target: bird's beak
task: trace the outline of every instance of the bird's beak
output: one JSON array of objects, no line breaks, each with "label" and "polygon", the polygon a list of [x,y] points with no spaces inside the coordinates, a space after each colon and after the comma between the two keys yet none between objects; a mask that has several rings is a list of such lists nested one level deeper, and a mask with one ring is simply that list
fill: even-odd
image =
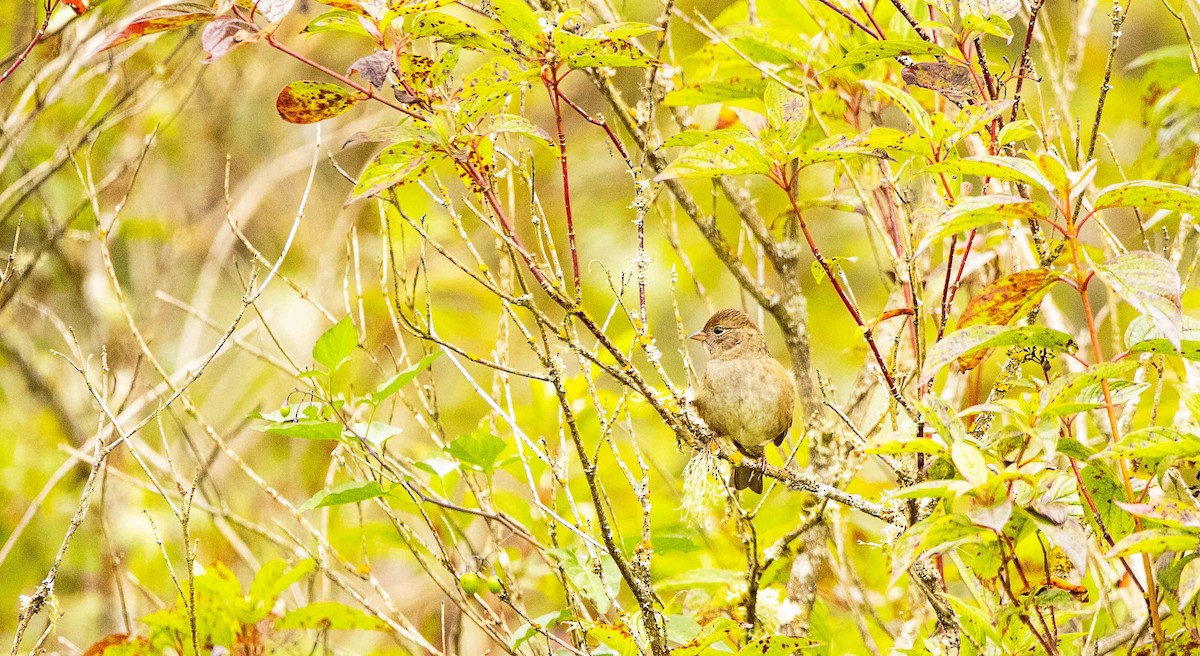
[{"label": "bird's beak", "polygon": [[704,342],[708,339],[706,335],[703,331],[699,331],[690,335],[689,334],[689,339],[695,340],[699,342]]}]

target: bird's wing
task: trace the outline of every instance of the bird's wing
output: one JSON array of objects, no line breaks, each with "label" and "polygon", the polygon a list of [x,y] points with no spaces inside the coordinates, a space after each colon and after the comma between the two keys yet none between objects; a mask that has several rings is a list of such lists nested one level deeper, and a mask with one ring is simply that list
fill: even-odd
[{"label": "bird's wing", "polygon": [[778,402],[781,413],[786,419],[784,424],[780,432],[775,438],[773,442],[776,446],[781,446],[793,422],[793,418],[795,406],[795,396],[794,385],[790,373],[780,364],[781,369],[784,369],[787,382],[786,391],[778,396]]}]

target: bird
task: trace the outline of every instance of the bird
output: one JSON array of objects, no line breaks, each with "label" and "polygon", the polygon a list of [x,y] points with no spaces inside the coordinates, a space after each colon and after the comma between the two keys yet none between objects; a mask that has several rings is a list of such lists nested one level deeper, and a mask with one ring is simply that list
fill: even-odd
[{"label": "bird", "polygon": [[[792,424],[795,401],[795,386],[791,371],[770,355],[765,336],[746,313],[738,309],[726,308],[713,313],[701,330],[688,337],[703,344],[708,358],[707,368],[695,394],[694,405],[701,419],[716,433],[730,438],[743,454],[761,460],[765,459],[765,445],[770,442],[780,446]],[[728,483],[736,490],[750,489],[760,495],[763,490],[762,471],[735,464]]]}]

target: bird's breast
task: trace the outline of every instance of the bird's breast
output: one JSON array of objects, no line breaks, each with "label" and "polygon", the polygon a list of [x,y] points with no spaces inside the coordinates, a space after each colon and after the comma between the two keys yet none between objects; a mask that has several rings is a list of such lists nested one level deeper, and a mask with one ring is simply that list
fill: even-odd
[{"label": "bird's breast", "polygon": [[[739,358],[711,361],[697,398],[697,407],[702,418],[714,430],[735,440],[744,447],[757,447],[770,441],[787,429],[792,419],[791,410],[794,394],[790,374],[781,364],[771,358]],[[781,407],[788,410],[781,412]]]}]

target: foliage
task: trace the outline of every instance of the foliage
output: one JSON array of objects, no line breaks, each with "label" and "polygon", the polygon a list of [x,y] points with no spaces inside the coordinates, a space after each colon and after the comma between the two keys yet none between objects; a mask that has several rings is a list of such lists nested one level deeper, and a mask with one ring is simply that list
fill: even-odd
[{"label": "foliage", "polygon": [[[5,94],[11,120],[0,156],[0,224],[12,254],[0,280],[0,319],[37,310],[64,344],[29,339],[0,351],[67,428],[91,423],[69,450],[86,471],[65,538],[15,621],[14,654],[43,610],[57,623],[65,555],[94,547],[74,536],[94,512],[116,572],[106,496],[111,477],[157,503],[148,524],[163,558],[139,566],[168,571],[176,601],[137,615],[133,635],[93,631],[91,654],[329,651],[329,631],[369,652],[379,631],[413,653],[709,654],[877,653],[1002,654],[1184,653],[1195,646],[1200,508],[1191,486],[1200,447],[1200,332],[1193,275],[1200,250],[1197,117],[1196,7],[1165,8],[1187,41],[1135,54],[1141,89],[1110,88],[1130,8],[1114,4],[1110,32],[1070,24],[1040,0],[960,0],[944,3],[736,2],[720,11],[513,0],[317,0],[308,16],[291,0],[222,0],[116,11],[74,3],[60,15],[79,46],[60,56],[77,67],[167,70],[169,39],[220,78],[247,62],[290,61],[303,70],[273,89],[237,85],[241,102],[274,109],[291,134],[318,135],[306,185],[277,259],[264,254],[269,231],[247,230],[240,206],[227,202],[210,263],[139,278],[135,219],[124,215],[157,132],[119,168],[98,135],[134,113],[106,87],[87,87],[111,118],[82,114],[79,140],[59,154],[43,130],[71,112],[65,89],[29,76],[25,93]],[[738,297],[781,337],[799,386],[798,429],[774,466],[746,458],[697,419],[686,392],[695,370],[683,338],[709,311]],[[57,314],[63,300],[34,284],[46,250],[71,263],[70,229],[90,248],[87,291],[102,283],[108,305],[93,311],[122,343],[96,357]],[[171,302],[193,316],[176,351],[147,336],[150,299],[174,299],[157,285],[182,284],[201,301],[220,289],[236,310]],[[1131,161],[1101,131],[1138,93],[1150,138]],[[63,402],[27,354],[55,351],[79,382],[83,401]],[[754,466],[774,482],[761,500],[723,484],[730,464]],[[1079,69],[1090,38],[1109,48],[1097,89]],[[42,27],[0,80],[12,86],[59,7],[48,1]],[[235,557],[254,574],[248,593],[224,561]],[[306,216],[310,195],[328,197],[317,226]],[[310,313],[282,319],[285,292]],[[76,283],[68,265],[41,285]],[[255,565],[261,549],[298,557]],[[198,348],[203,326],[218,331],[215,343]],[[266,124],[245,121],[235,131],[265,134]],[[327,132],[341,148],[320,157]],[[29,522],[8,518],[15,541]],[[66,220],[61,194],[80,206]],[[166,540],[153,516],[171,519]],[[312,272],[294,264],[313,251]]]}]

